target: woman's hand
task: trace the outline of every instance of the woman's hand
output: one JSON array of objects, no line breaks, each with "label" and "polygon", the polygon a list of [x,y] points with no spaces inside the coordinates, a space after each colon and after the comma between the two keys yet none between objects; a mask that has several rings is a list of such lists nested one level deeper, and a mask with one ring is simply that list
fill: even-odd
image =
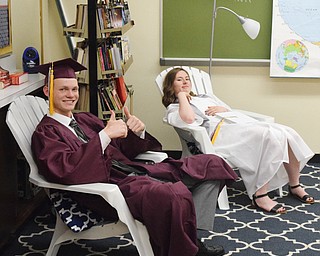
[{"label": "woman's hand", "polygon": [[188,99],[187,100],[189,103],[191,99],[191,96],[188,92],[180,91],[177,95],[178,100],[180,101],[184,99]]},{"label": "woman's hand", "polygon": [[214,116],[217,113],[226,112],[230,111],[228,109],[222,106],[209,106],[207,110],[205,112],[206,115],[210,116]]},{"label": "woman's hand", "polygon": [[185,123],[190,124],[194,122],[195,118],[195,114],[190,104],[190,102],[192,98],[191,96],[188,92],[180,91],[177,95],[178,100],[179,104],[179,114],[181,118]]}]

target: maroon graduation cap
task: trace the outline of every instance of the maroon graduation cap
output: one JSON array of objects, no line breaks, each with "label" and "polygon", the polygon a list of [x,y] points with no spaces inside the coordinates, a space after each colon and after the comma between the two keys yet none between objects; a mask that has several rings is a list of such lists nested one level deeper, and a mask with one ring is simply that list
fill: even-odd
[{"label": "maroon graduation cap", "polygon": [[76,78],[76,76],[75,72],[76,72],[87,69],[87,68],[75,60],[71,58],[68,58],[60,60],[52,62],[51,62],[34,67],[34,70],[46,75],[46,81],[48,81],[49,69],[53,67],[53,71],[54,79],[59,78]]}]

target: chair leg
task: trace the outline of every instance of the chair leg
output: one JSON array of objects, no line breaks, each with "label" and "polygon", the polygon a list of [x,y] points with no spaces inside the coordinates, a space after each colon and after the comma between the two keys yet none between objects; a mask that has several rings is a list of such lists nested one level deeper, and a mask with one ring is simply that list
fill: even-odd
[{"label": "chair leg", "polygon": [[58,214],[56,214],[56,223],[53,236],[51,240],[50,245],[46,254],[46,256],[56,256],[59,250],[61,243],[58,241],[61,236],[61,235],[65,233],[67,228],[65,224],[63,223]]},{"label": "chair leg", "polygon": [[224,210],[229,210],[230,208],[228,198],[227,189],[225,185],[224,187],[221,191],[218,198],[218,205],[219,209]]},{"label": "chair leg", "polygon": [[278,190],[278,195],[281,197],[283,197],[283,187],[280,187]]},{"label": "chair leg", "polygon": [[140,256],[154,256],[153,251],[150,242],[148,233],[146,228],[143,224],[138,221],[135,221],[135,223],[132,223],[128,222],[127,225],[130,233],[133,239],[134,244],[136,247]]}]

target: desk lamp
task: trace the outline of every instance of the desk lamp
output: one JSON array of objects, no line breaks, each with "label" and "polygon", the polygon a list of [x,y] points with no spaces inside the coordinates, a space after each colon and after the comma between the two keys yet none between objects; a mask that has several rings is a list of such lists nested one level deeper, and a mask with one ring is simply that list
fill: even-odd
[{"label": "desk lamp", "polygon": [[214,0],[213,8],[212,21],[211,41],[210,42],[210,51],[209,70],[209,74],[211,79],[212,57],[213,51],[214,31],[214,25],[215,19],[217,15],[217,10],[221,9],[225,10],[235,15],[238,19],[247,35],[253,40],[258,36],[260,29],[260,23],[252,19],[241,16],[236,13],[230,9],[227,8],[222,6],[216,8],[216,0]]}]

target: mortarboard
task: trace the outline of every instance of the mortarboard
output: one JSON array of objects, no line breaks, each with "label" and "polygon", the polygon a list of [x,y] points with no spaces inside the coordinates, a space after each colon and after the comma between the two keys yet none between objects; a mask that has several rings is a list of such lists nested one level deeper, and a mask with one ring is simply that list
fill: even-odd
[{"label": "mortarboard", "polygon": [[49,69],[53,67],[54,72],[53,73],[55,79],[58,78],[76,78],[75,72],[87,69],[87,68],[79,63],[75,60],[71,58],[68,58],[64,59],[36,66],[32,69],[46,75],[47,82],[49,79],[48,80]]},{"label": "mortarboard", "polygon": [[45,84],[49,83],[48,84],[49,88],[49,110],[50,114],[53,114],[53,84],[54,79],[61,78],[76,78],[76,76],[75,72],[81,71],[86,69],[86,67],[82,65],[75,60],[71,58],[68,58],[64,59],[48,63],[36,66],[33,69],[34,71],[39,72],[45,75],[46,75]]}]

